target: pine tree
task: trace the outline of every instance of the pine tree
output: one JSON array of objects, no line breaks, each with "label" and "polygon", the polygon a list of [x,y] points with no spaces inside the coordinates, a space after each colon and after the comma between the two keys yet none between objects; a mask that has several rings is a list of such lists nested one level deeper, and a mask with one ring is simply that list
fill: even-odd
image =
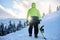
[{"label": "pine tree", "polygon": [[2,24],[1,22],[0,29],[0,36],[3,36],[4,34],[4,30],[3,32],[4,26],[3,22]]},{"label": "pine tree", "polygon": [[58,7],[57,5],[57,9],[58,11]]},{"label": "pine tree", "polygon": [[8,34],[7,33],[7,29],[5,25],[4,30],[4,35]]},{"label": "pine tree", "polygon": [[42,18],[46,15],[45,14],[44,12]]},{"label": "pine tree", "polygon": [[12,24],[10,19],[8,27],[8,32],[11,33],[12,31]]},{"label": "pine tree", "polygon": [[17,30],[20,30],[22,27],[21,21],[20,20],[17,26]]},{"label": "pine tree", "polygon": [[26,23],[24,21],[24,27],[26,27]]},{"label": "pine tree", "polygon": [[51,13],[51,5],[49,3],[49,13]]},{"label": "pine tree", "polygon": [[13,24],[13,29],[12,27],[14,33],[16,30],[15,21]]},{"label": "pine tree", "polygon": [[58,5],[57,8],[57,10],[60,10],[60,5]]}]

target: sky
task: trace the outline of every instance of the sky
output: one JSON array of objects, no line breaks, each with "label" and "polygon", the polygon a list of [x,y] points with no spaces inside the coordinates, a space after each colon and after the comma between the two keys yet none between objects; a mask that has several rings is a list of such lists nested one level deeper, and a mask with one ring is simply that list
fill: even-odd
[{"label": "sky", "polygon": [[0,0],[0,11],[1,9],[10,15],[14,16],[16,18],[26,18],[26,16],[28,9],[32,8],[31,7],[31,3],[34,2],[36,3],[37,10],[38,8],[42,16],[43,13],[48,14],[49,10],[48,12],[49,8],[49,4],[51,7],[52,12],[56,11],[56,6],[59,5],[60,5],[60,0]]}]

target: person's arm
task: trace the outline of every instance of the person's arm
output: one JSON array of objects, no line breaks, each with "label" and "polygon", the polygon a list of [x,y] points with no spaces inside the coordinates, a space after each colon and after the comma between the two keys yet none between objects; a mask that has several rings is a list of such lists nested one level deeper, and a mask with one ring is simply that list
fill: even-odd
[{"label": "person's arm", "polygon": [[38,11],[38,19],[40,20],[41,15],[40,14],[39,9]]}]

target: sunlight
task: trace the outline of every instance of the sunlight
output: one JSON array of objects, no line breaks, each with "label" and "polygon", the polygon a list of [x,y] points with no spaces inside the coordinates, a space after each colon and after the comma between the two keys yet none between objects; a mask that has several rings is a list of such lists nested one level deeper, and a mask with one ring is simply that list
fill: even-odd
[{"label": "sunlight", "polygon": [[24,0],[24,1],[17,3],[19,2],[15,2],[13,7],[16,9],[18,9],[20,11],[17,15],[21,18],[26,18],[26,16],[28,9],[32,8],[31,7],[31,3],[34,2],[36,3],[37,7],[39,10],[41,14],[42,17],[43,13],[48,14],[49,14],[49,10],[52,12],[56,11],[56,9],[57,3],[55,3],[49,0],[48,1],[44,1],[36,0],[37,1],[33,0],[29,1]]},{"label": "sunlight", "polygon": [[[44,1],[39,3],[41,4],[39,5],[38,6],[41,11],[39,12],[47,14],[49,13],[49,5],[50,7],[51,12],[57,11],[56,10],[56,8],[57,4],[49,1],[45,2]],[[41,13],[41,15],[42,15],[42,14]]]},{"label": "sunlight", "polygon": [[[52,12],[56,11],[57,7],[57,5],[60,5],[60,3],[57,3],[56,0],[14,0],[12,4],[12,5],[9,4],[9,5],[5,5],[6,6],[9,6],[10,5],[11,6],[11,8],[4,7],[3,5],[2,5],[5,9],[6,12],[13,16],[17,17],[18,18],[26,18],[26,13],[27,15],[28,9],[32,8],[31,7],[31,3],[33,2],[37,3],[36,4],[37,9],[40,11],[41,16],[42,16],[44,12],[45,14],[46,15],[50,13],[48,12]],[[4,4],[4,3],[3,2],[3,4]],[[6,11],[6,10],[7,10],[8,11]],[[49,11],[49,10],[50,10],[51,11]]]}]

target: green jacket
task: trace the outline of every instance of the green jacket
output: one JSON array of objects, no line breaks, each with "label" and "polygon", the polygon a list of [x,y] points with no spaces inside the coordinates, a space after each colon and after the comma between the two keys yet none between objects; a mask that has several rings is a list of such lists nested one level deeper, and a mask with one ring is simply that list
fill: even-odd
[{"label": "green jacket", "polygon": [[40,14],[38,9],[36,9],[36,4],[34,3],[32,3],[32,8],[28,10],[26,21],[27,19],[28,21],[28,17],[31,16],[37,16],[39,21],[40,19]]}]

